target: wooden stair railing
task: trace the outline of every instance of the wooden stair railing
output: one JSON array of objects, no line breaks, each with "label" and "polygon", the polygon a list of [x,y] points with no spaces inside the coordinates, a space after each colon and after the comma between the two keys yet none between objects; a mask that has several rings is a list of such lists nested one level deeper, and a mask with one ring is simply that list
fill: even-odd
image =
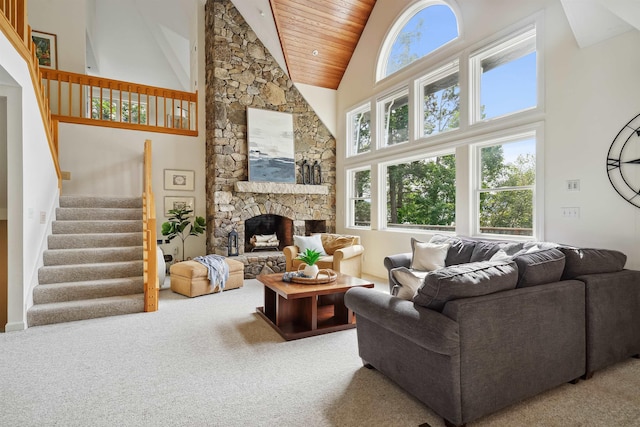
[{"label": "wooden stair railing", "polygon": [[143,252],[144,296],[144,312],[152,312],[158,310],[158,295],[159,291],[158,274],[157,249],[157,241],[156,218],[154,195],[152,189],[152,185],[151,140],[146,140],[144,146],[144,168],[143,217]]},{"label": "wooden stair railing", "polygon": [[58,157],[58,122],[52,119],[47,98],[41,80],[40,69],[36,55],[36,49],[31,37],[31,29],[27,22],[27,15],[26,0],[0,0],[0,29],[18,52],[25,60],[28,66],[33,86],[42,118],[49,147],[58,179],[58,187],[61,188],[61,174]]},{"label": "wooden stair railing", "polygon": [[50,102],[50,108],[54,118],[63,122],[140,130],[192,136],[198,136],[198,110],[197,93],[186,92],[57,70],[42,70],[42,82]]}]

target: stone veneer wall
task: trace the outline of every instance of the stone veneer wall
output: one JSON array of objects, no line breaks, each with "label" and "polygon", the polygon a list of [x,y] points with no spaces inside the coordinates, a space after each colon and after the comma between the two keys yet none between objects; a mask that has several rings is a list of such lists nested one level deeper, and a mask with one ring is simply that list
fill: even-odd
[{"label": "stone veneer wall", "polygon": [[[244,220],[260,214],[272,214],[285,216],[294,220],[294,234],[304,234],[304,220],[326,220],[327,232],[335,232],[335,140],[306,101],[229,0],[208,0],[205,7],[206,69],[206,98],[207,252],[227,255],[227,236],[234,227],[239,235],[239,241],[244,243]],[[300,186],[295,186],[295,192],[280,194],[280,187],[267,185],[267,192],[235,191],[235,183],[248,179],[247,117],[246,112],[249,107],[292,113],[294,122],[296,174],[297,183],[302,184],[300,165],[303,160],[320,162],[322,170],[322,185],[328,187],[327,194],[300,194]],[[241,243],[240,254],[244,250]]]}]

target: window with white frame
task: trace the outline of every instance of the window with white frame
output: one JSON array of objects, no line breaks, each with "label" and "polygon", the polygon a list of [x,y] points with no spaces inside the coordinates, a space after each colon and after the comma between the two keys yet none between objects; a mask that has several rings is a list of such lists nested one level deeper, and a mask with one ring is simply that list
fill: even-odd
[{"label": "window with white frame", "polygon": [[524,236],[535,236],[535,215],[536,153],[536,134],[532,132],[508,137],[479,144],[474,147],[475,167],[474,180],[475,193],[474,202],[477,233],[488,234]]},{"label": "window with white frame", "polygon": [[[543,53],[537,41],[536,29],[542,24],[543,14],[538,14],[522,22],[517,31],[509,30],[480,43],[470,50],[461,50],[439,62],[432,56],[422,59],[423,71],[416,64],[411,75],[388,75],[388,85],[347,114],[346,180],[354,186],[348,193],[347,225],[363,226],[374,217],[372,228],[383,230],[421,230],[451,232],[458,230],[477,235],[530,239],[543,239],[543,180],[541,158],[543,132],[542,66]],[[355,130],[361,113],[370,112],[372,132],[367,135],[371,155],[357,157],[360,136]],[[365,170],[368,188],[377,191],[356,197],[364,179],[354,174]],[[391,31],[384,43],[392,43],[398,33]],[[378,64],[386,53],[382,47]],[[415,2],[425,8],[429,2]],[[537,114],[519,113],[534,110]],[[406,22],[393,24],[401,28]]]},{"label": "window with white frame", "polygon": [[377,80],[380,80],[400,70],[457,38],[459,35],[457,18],[451,8],[443,2],[431,0],[423,0],[417,2],[407,9],[394,25],[386,39],[378,66]]},{"label": "window with white frame", "polygon": [[426,137],[459,128],[460,98],[459,73],[458,60],[448,65],[418,80],[419,108],[419,116],[422,124],[420,128],[419,137]]},{"label": "window with white frame", "polygon": [[351,170],[347,171],[348,180],[351,184],[349,191],[349,205],[348,209],[349,215],[348,225],[354,227],[371,227],[371,169],[368,167],[357,170]]},{"label": "window with white frame", "polygon": [[348,149],[348,155],[355,155],[369,152],[371,149],[371,108],[369,103],[348,113],[347,123],[348,127],[349,144]]},{"label": "window with white frame", "polygon": [[380,118],[378,122],[381,126],[378,135],[382,135],[381,147],[391,146],[409,141],[409,100],[408,89],[406,88],[380,100],[377,104]]},{"label": "window with white frame", "polygon": [[538,89],[536,38],[536,27],[532,26],[520,34],[511,37],[506,41],[482,50],[472,55],[470,59],[472,74],[472,122],[478,122],[508,115],[536,107],[538,103],[537,97]]},{"label": "window with white frame", "polygon": [[443,231],[455,231],[456,166],[455,155],[450,153],[431,157],[405,160],[384,165],[386,180],[386,199],[387,213],[386,224],[387,228],[417,229]]}]

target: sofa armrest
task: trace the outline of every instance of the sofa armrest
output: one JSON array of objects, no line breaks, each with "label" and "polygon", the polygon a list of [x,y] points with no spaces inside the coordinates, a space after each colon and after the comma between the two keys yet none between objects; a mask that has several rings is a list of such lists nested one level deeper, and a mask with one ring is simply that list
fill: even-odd
[{"label": "sofa armrest", "polygon": [[395,279],[392,275],[391,270],[398,267],[403,267],[410,268],[412,259],[412,253],[411,252],[405,253],[391,255],[384,258],[384,266],[388,269],[389,289],[390,294],[394,294],[393,290],[395,286],[401,286]]},{"label": "sofa armrest", "polygon": [[293,271],[293,259],[294,259],[298,256],[299,252],[299,250],[297,246],[293,245],[291,246],[287,246],[283,248],[283,252],[285,256],[286,266],[286,271]]},{"label": "sofa armrest", "polygon": [[456,322],[437,312],[415,305],[411,302],[394,297],[385,293],[366,288],[351,288],[345,295],[345,304],[359,317],[365,317],[370,321],[405,338],[422,347],[439,354],[448,355],[455,355],[460,352],[458,326]]}]

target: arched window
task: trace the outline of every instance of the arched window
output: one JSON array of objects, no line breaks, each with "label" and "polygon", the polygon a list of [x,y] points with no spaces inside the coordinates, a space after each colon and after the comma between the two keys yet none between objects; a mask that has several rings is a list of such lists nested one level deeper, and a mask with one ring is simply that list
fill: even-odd
[{"label": "arched window", "polygon": [[384,43],[379,57],[377,71],[377,80],[380,80],[394,73],[436,50],[459,36],[458,24],[456,16],[452,9],[443,2],[431,0],[424,0],[418,2],[404,12],[392,27]]}]

